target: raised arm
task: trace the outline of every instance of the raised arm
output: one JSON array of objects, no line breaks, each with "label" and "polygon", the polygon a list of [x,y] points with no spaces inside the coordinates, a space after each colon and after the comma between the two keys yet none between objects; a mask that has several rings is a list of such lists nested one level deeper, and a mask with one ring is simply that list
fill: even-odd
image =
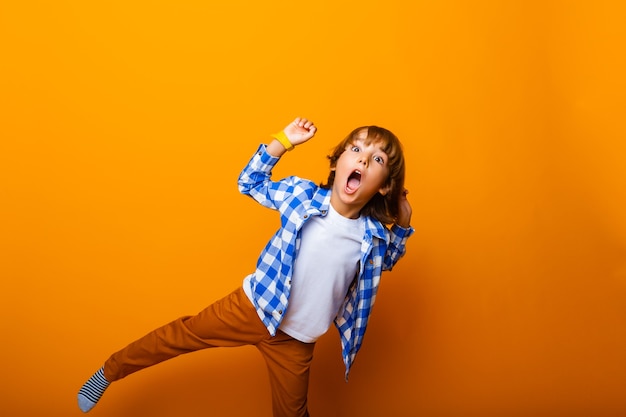
[{"label": "raised arm", "polygon": [[412,209],[410,204],[407,198],[408,190],[404,189],[399,198],[398,205],[398,212],[397,225],[404,228],[410,228],[410,222],[412,213]]},{"label": "raised arm", "polygon": [[312,138],[316,132],[316,128],[312,122],[303,118],[297,118],[279,133],[273,136],[278,138],[273,140],[267,145],[261,145],[241,172],[238,179],[238,185],[240,192],[253,198],[264,206],[273,209],[278,209],[285,197],[291,194],[295,186],[302,180],[295,176],[291,176],[278,181],[271,181],[272,169],[287,149],[305,142]]},{"label": "raised arm", "polygon": [[396,223],[391,227],[389,244],[384,258],[383,267],[384,270],[391,270],[392,268],[406,252],[406,243],[409,237],[414,233],[414,229],[410,225],[412,210],[407,198],[408,190],[404,189],[399,198],[399,213]]}]

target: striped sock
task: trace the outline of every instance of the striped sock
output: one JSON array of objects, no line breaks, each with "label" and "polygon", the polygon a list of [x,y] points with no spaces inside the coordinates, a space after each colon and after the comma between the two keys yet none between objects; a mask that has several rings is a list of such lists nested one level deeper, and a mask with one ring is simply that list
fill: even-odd
[{"label": "striped sock", "polygon": [[85,413],[89,411],[94,407],[110,384],[104,376],[104,367],[102,367],[83,385],[78,394],[78,404],[80,409]]}]

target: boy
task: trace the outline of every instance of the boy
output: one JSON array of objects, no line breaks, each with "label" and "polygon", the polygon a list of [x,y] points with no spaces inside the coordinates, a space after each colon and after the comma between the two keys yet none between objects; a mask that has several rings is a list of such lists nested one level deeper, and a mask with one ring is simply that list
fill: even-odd
[{"label": "boy", "polygon": [[[78,400],[80,409],[86,413],[94,407],[110,383],[139,370],[182,354],[210,347],[256,345],[266,362],[271,386],[274,417],[308,417],[307,399],[309,372],[315,342],[334,322],[340,333],[347,380],[350,368],[361,345],[382,272],[391,268],[405,252],[406,239],[414,232],[410,226],[411,210],[404,187],[404,158],[399,140],[388,130],[374,126],[358,127],[336,147],[330,158],[330,172],[327,183],[320,185],[294,176],[275,182],[271,181],[271,170],[285,152],[311,139],[317,130],[312,121],[297,117],[267,145],[261,145],[239,177],[239,190],[264,205],[280,212],[281,226],[260,255],[255,272],[245,278],[243,286],[194,316],[183,317],[155,330],[112,355],[79,391]],[[393,224],[389,230],[383,224]]]}]

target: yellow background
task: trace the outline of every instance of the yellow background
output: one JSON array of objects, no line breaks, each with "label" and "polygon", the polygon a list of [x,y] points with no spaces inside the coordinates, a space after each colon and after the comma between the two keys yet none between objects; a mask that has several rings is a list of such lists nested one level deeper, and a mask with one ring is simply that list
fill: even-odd
[{"label": "yellow background", "polygon": [[[325,180],[328,150],[356,126],[377,123],[395,132],[405,143],[415,233],[405,258],[385,277],[367,336],[348,384],[344,382],[337,334],[333,328],[317,345],[310,390],[310,411],[316,416],[468,417],[513,416],[623,416],[626,412],[626,147],[625,6],[619,1],[322,1],[310,2],[112,1],[65,1],[3,1],[0,7],[0,387],[2,416],[79,416],[75,393],[110,353],[164,322],[196,311],[235,288],[253,268],[259,251],[278,224],[276,215],[237,193],[236,177],[258,144],[299,115],[311,118],[320,127],[316,139],[286,156],[274,173]],[[199,352],[161,364],[112,385],[92,416],[271,416],[264,364],[253,348]]]}]

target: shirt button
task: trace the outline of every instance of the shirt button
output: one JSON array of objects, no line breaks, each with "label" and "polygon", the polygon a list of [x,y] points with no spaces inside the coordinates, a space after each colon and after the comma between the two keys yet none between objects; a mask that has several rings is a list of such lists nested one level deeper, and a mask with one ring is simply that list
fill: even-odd
[{"label": "shirt button", "polygon": [[282,312],[284,311],[280,310],[277,312],[282,315],[284,313]]},{"label": "shirt button", "polygon": [[308,214],[306,214],[302,217],[305,219],[307,219],[308,218]]},{"label": "shirt button", "polygon": [[373,260],[371,258],[369,261],[370,264],[373,264]]}]

